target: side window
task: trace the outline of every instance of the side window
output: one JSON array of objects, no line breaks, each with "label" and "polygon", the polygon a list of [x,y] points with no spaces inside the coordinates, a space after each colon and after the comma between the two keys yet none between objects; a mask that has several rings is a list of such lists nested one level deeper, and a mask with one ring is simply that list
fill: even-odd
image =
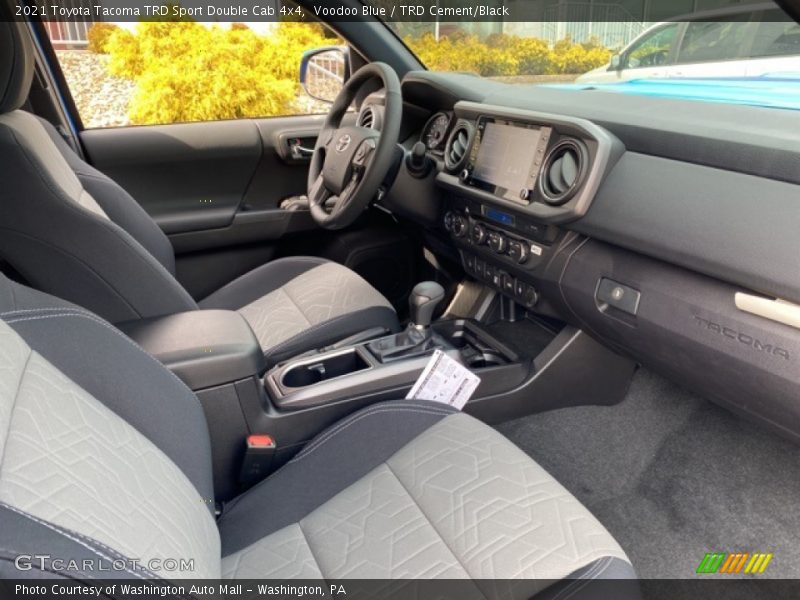
[{"label": "side window", "polygon": [[298,75],[303,52],[316,48],[344,43],[320,24],[305,22],[237,23],[202,23],[191,21],[112,23],[105,22],[47,23],[50,38],[85,128],[111,127],[324,113],[328,110],[327,105],[308,96],[300,85]]},{"label": "side window", "polygon": [[778,11],[765,11],[756,25],[753,43],[748,56],[755,58],[800,55],[800,25],[788,19]]},{"label": "side window", "polygon": [[692,22],[688,24],[681,44],[676,62],[680,64],[723,61],[740,58],[743,47],[747,40],[751,24],[740,19],[735,20],[708,22]]},{"label": "side window", "polygon": [[628,49],[623,60],[621,68],[630,69],[659,66],[667,64],[671,50],[679,29],[679,23],[674,23],[663,27],[644,38]]}]

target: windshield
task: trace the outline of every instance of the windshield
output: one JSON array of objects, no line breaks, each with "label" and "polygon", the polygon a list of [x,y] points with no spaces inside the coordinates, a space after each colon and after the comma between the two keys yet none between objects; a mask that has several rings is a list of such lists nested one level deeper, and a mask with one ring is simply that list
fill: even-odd
[{"label": "windshield", "polygon": [[[638,14],[608,8],[616,5],[608,4],[606,11],[580,9],[585,3],[553,3],[550,10],[541,11],[542,17],[552,17],[535,21],[478,19],[453,21],[440,20],[429,16],[412,21],[386,21],[388,25],[430,70],[471,73],[483,77],[515,84],[544,84],[683,97],[690,99],[736,102],[785,107],[787,99],[796,105],[800,82],[800,26],[772,4],[742,6],[685,16],[675,20],[658,22],[645,12]],[[596,20],[568,19],[590,15]]]}]

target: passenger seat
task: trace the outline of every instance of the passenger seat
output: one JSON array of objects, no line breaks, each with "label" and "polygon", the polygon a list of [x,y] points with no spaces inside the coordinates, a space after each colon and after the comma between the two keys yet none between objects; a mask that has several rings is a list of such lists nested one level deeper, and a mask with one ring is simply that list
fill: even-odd
[{"label": "passenger seat", "polygon": [[[476,597],[498,597],[497,579],[520,579],[514,596],[527,597],[573,587],[572,579],[633,578],[635,574],[623,550],[601,524],[551,476],[495,430],[469,416],[434,403],[400,400],[374,405],[350,416],[318,436],[281,470],[226,505],[220,517],[215,519],[209,436],[203,410],[193,393],[169,371],[107,322],[82,309],[0,277],[0,568],[0,577],[21,577],[12,557],[47,553],[50,560],[25,576],[95,578],[90,570],[66,573],[50,567],[55,559],[104,561],[138,559],[123,571],[103,573],[104,578],[355,578],[442,578],[467,580]],[[158,569],[166,558],[192,559],[194,568]]]}]

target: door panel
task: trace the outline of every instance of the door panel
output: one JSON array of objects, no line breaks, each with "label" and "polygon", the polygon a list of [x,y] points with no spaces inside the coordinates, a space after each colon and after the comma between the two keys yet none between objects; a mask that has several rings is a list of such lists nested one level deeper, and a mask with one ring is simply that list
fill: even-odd
[{"label": "door panel", "polygon": [[90,130],[83,132],[81,136],[89,161],[125,188],[159,224],[167,233],[224,227],[232,221],[262,156],[263,148],[257,125],[252,120]]},{"label": "door panel", "polygon": [[307,161],[286,160],[279,152],[282,132],[302,130],[307,133],[317,131],[323,119],[320,115],[256,120],[238,120],[157,126],[86,130],[81,136],[89,161],[129,191],[166,233],[173,234],[221,228],[232,224],[237,213],[278,207],[281,200],[290,196],[304,193],[306,185]]},{"label": "door panel", "polygon": [[318,235],[320,231],[307,211],[286,211],[279,208],[283,199],[306,192],[308,158],[293,156],[290,145],[300,140],[303,146],[313,146],[324,117],[317,115],[123,128],[86,130],[81,135],[88,161],[123,186],[143,207],[169,236],[176,251],[178,280],[196,297],[201,297],[278,253],[280,241],[289,236]]}]

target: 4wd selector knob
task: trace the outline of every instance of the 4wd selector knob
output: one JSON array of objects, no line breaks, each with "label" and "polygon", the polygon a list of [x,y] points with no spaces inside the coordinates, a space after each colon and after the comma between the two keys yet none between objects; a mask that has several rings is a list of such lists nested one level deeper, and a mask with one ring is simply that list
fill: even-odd
[{"label": "4wd selector knob", "polygon": [[510,258],[520,264],[527,262],[530,252],[527,244],[516,240],[511,240],[508,245],[508,254]]},{"label": "4wd selector knob", "polygon": [[472,226],[471,233],[471,239],[474,245],[480,245],[484,244],[486,240],[487,232],[486,228],[480,223],[477,223]]},{"label": "4wd selector knob", "polygon": [[505,252],[508,244],[508,240],[504,234],[497,232],[491,232],[488,236],[488,244],[491,250],[498,254],[501,254]]}]

